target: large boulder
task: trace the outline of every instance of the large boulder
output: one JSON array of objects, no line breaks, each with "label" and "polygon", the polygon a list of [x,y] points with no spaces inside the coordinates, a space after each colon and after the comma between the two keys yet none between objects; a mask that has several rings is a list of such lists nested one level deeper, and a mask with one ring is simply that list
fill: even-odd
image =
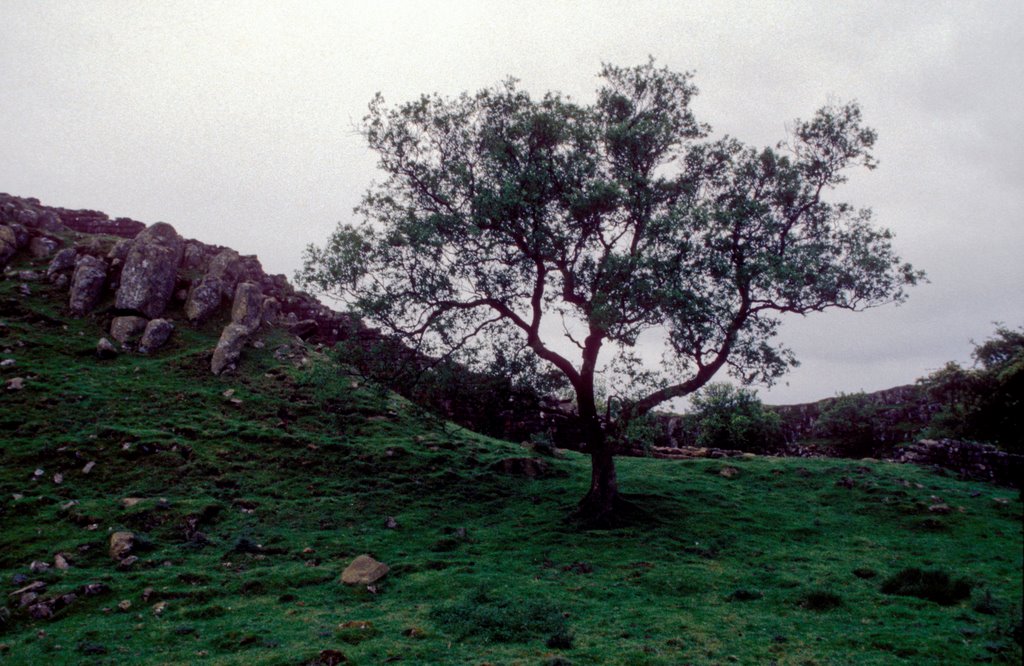
[{"label": "large boulder", "polygon": [[225,327],[214,350],[211,362],[211,371],[217,376],[226,370],[234,369],[241,355],[242,349],[248,340],[252,330],[243,325],[232,322]]},{"label": "large boulder", "polygon": [[18,236],[15,231],[11,226],[0,226],[0,268],[3,268],[17,252],[21,247]]},{"label": "large boulder", "polygon": [[32,238],[29,244],[29,251],[34,258],[44,258],[50,256],[59,249],[62,243],[58,240],[47,236],[37,236]]},{"label": "large boulder", "polygon": [[244,282],[237,285],[235,292],[232,308],[232,323],[242,325],[251,333],[259,327],[262,317],[262,305],[264,298],[259,286],[250,282]]},{"label": "large boulder", "polygon": [[194,323],[201,323],[214,314],[220,306],[223,299],[221,279],[215,276],[207,275],[192,285],[185,304],[185,313],[188,320]]},{"label": "large boulder", "polygon": [[147,324],[140,340],[138,349],[140,353],[147,354],[160,348],[167,342],[174,329],[173,323],[166,319],[154,319]]},{"label": "large boulder", "polygon": [[165,310],[174,292],[177,269],[182,257],[184,242],[171,225],[161,222],[148,227],[135,238],[125,260],[115,304],[118,309],[136,311],[149,318],[159,317]]},{"label": "large boulder", "polygon": [[103,259],[89,255],[82,255],[76,262],[71,284],[69,298],[69,307],[72,313],[80,316],[88,313],[96,306],[102,294],[107,275],[107,264]]},{"label": "large boulder", "polygon": [[219,252],[210,262],[207,276],[219,279],[223,298],[232,298],[238,283],[246,270],[241,257],[235,250],[228,248]]}]

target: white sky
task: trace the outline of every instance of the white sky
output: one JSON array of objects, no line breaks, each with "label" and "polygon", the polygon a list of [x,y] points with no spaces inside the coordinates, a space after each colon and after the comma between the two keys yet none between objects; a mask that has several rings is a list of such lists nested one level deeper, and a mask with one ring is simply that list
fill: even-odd
[{"label": "white sky", "polygon": [[493,84],[512,74],[535,94],[556,89],[590,102],[601,62],[638,65],[650,55],[673,69],[694,70],[701,93],[694,105],[700,119],[753,145],[774,144],[795,117],[807,117],[831,98],[859,100],[868,122],[879,131],[877,171],[856,175],[840,197],[875,210],[877,222],[894,229],[901,254],[928,273],[931,283],[915,289],[908,304],[859,314],[833,313],[788,321],[782,335],[803,364],[762,398],[771,403],[796,402],[907,383],[951,360],[968,361],[971,341],[987,338],[996,320],[1015,326],[1024,323],[1024,36],[1024,2],[739,2],[543,1],[405,2],[136,2],[0,0],[0,190],[68,208],[90,208],[151,223],[167,220],[186,236],[256,254],[269,272],[293,274],[306,244],[323,242],[339,220],[352,220],[352,210],[374,176],[374,158],[353,128],[377,90],[394,103],[431,91],[452,94]]}]

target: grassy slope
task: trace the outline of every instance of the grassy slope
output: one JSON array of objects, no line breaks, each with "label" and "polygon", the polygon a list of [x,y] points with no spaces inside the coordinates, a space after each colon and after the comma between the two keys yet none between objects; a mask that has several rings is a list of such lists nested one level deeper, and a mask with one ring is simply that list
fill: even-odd
[{"label": "grassy slope", "polygon": [[[102,325],[99,316],[76,321],[63,312],[63,296],[37,282],[26,299],[9,280],[0,283],[0,349],[18,365],[0,370],[0,379],[27,377],[25,389],[0,394],[0,574],[5,597],[17,572],[46,581],[57,595],[86,583],[106,582],[111,593],[79,600],[50,620],[32,621],[9,600],[12,617],[0,626],[0,662],[16,664],[132,663],[301,664],[325,649],[340,650],[354,663],[548,663],[697,664],[966,663],[979,659],[1019,664],[1021,648],[1008,634],[1021,615],[1021,502],[1015,491],[937,476],[915,467],[847,461],[748,459],[732,462],[740,474],[725,479],[720,461],[620,460],[621,487],[647,512],[634,528],[579,532],[564,518],[585,489],[588,461],[573,453],[551,463],[567,477],[531,481],[492,473],[488,465],[503,457],[524,455],[522,448],[433,422],[393,397],[354,384],[322,355],[307,349],[308,366],[274,358],[273,349],[290,341],[280,334],[266,334],[264,350],[248,349],[240,376],[215,378],[207,368],[219,321],[199,331],[180,326],[169,348],[151,358],[127,355],[102,363],[91,356]],[[971,597],[950,606],[879,592],[882,579],[907,566],[945,570],[974,584]],[[393,567],[375,594],[342,586],[337,577],[351,558],[366,551]],[[131,528],[149,543],[133,571],[118,571],[106,553],[110,531]],[[56,552],[71,554],[72,568],[29,574],[31,560],[52,561]],[[209,539],[206,546],[189,539],[189,516]],[[955,508],[948,516],[930,513],[934,495]],[[370,621],[372,630],[338,628],[347,621]],[[123,497],[145,498],[130,509],[120,506]],[[853,575],[857,568],[876,572],[872,579]],[[384,527],[387,515],[398,519],[398,529]],[[238,406],[221,395],[234,388]]]}]

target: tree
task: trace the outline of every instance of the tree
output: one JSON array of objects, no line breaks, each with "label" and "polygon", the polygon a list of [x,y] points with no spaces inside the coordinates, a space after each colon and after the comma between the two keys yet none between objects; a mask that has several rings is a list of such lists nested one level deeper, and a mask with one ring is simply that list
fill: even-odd
[{"label": "tree", "polygon": [[[386,179],[370,188],[357,210],[365,218],[362,224],[341,224],[323,247],[309,246],[299,278],[305,285],[342,299],[365,316],[432,353],[525,349],[562,373],[574,392],[585,446],[592,459],[591,485],[579,508],[580,516],[599,524],[611,521],[620,502],[614,459],[616,440],[630,423],[662,402],[695,392],[724,367],[743,382],[771,382],[796,362],[791,352],[774,342],[781,313],[807,314],[832,308],[859,309],[900,300],[921,275],[894,255],[891,232],[873,226],[869,211],[826,200],[825,193],[846,180],[847,167],[873,168],[874,131],[865,127],[855,103],[822,107],[811,120],[794,124],[789,139],[773,148],[753,149],[732,138],[708,139],[710,128],[696,120],[689,105],[696,92],[690,75],[656,67],[653,61],[633,68],[604,65],[595,103],[585,105],[552,92],[535,101],[512,78],[497,86],[450,99],[433,94],[390,108],[378,93],[361,128]],[[645,350],[659,345],[664,353],[659,367],[641,363],[638,345]],[[595,389],[599,372],[611,390],[603,402]]]},{"label": "tree", "polygon": [[697,436],[696,441],[698,446],[761,452],[772,450],[783,442],[780,418],[778,414],[765,408],[753,390],[721,382],[711,382],[695,393],[691,400],[692,413],[696,421]]}]

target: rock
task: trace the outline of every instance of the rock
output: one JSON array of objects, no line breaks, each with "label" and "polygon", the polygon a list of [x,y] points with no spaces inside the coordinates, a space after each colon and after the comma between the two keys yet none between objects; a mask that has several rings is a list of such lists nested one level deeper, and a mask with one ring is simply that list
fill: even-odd
[{"label": "rock", "polygon": [[18,238],[13,228],[9,226],[0,226],[0,268],[3,268],[17,252],[21,247],[18,243]]},{"label": "rock", "polygon": [[116,566],[120,570],[128,570],[132,568],[139,561],[139,557],[135,555],[129,555],[118,562]]},{"label": "rock", "polygon": [[275,297],[268,297],[263,301],[262,308],[262,322],[267,326],[273,326],[277,324],[280,314],[280,303]]},{"label": "rock", "polygon": [[952,509],[948,504],[942,503],[938,503],[929,506],[928,509],[929,512],[941,515],[945,515],[951,513]]},{"label": "rock", "polygon": [[16,359],[11,358],[7,358],[0,361],[0,368],[8,368],[15,367],[17,363]]},{"label": "rock", "polygon": [[72,271],[75,267],[77,256],[77,251],[73,248],[65,248],[57,253],[51,261],[46,272],[47,278],[52,281],[57,276]]},{"label": "rock", "polygon": [[40,280],[41,276],[38,272],[30,270],[17,271],[16,278],[20,280],[28,282],[32,282]]},{"label": "rock", "polygon": [[71,283],[69,299],[69,306],[72,313],[76,315],[84,315],[91,311],[98,302],[102,294],[107,275],[108,266],[104,260],[88,255],[83,255],[77,259]]},{"label": "rock", "polygon": [[166,601],[160,601],[153,606],[152,609],[153,614],[159,617],[166,611],[168,605]]},{"label": "rock", "polygon": [[32,619],[50,619],[53,615],[53,607],[49,601],[41,601],[29,607],[27,612]]},{"label": "rock", "polygon": [[96,465],[95,461],[89,461],[83,468],[81,473],[88,475]]},{"label": "rock", "polygon": [[338,666],[349,663],[348,659],[341,651],[330,649],[323,649],[318,655],[315,660],[309,662],[309,666]]},{"label": "rock", "polygon": [[221,294],[223,298],[233,298],[236,286],[243,275],[245,271],[241,257],[235,250],[228,248],[218,253],[210,262],[207,276],[215,278],[219,281],[222,290]]},{"label": "rock", "polygon": [[150,318],[160,317],[173,295],[178,265],[181,261],[183,250],[183,240],[170,224],[159,222],[144,230],[136,236],[127,255],[121,277],[115,304],[118,309],[136,311]]},{"label": "rock", "polygon": [[232,323],[225,327],[214,351],[211,361],[211,371],[217,376],[226,370],[233,369],[241,356],[241,351],[248,339],[250,332],[248,328],[240,324]]},{"label": "rock", "polygon": [[123,264],[127,257],[129,251],[132,245],[132,241],[128,239],[124,239],[117,242],[112,246],[107,254],[107,259],[114,263],[118,263]]},{"label": "rock", "polygon": [[135,533],[128,531],[120,531],[112,533],[109,542],[109,554],[112,559],[118,560],[122,560],[130,555],[135,545]]},{"label": "rock", "polygon": [[384,524],[385,528],[390,529],[397,529],[399,526],[399,524],[395,518],[391,516],[387,516]]},{"label": "rock", "polygon": [[66,557],[61,553],[57,553],[54,557],[54,565],[56,569],[61,570],[67,570],[70,568],[70,564]]},{"label": "rock", "polygon": [[207,275],[194,284],[188,295],[185,306],[185,314],[189,321],[195,323],[202,323],[215,313],[222,303],[222,284],[219,278]]},{"label": "rock", "polygon": [[31,289],[27,283],[23,283],[18,286],[18,292],[24,296],[31,296],[32,294]]},{"label": "rock", "polygon": [[34,593],[38,594],[44,592],[48,585],[42,581],[34,581],[34,582],[10,593],[8,597],[20,597],[28,593]]},{"label": "rock", "polygon": [[144,501],[144,498],[136,497],[125,497],[120,500],[120,503],[123,508],[130,508]]},{"label": "rock", "polygon": [[31,562],[29,566],[30,571],[34,573],[41,573],[47,571],[50,567],[49,563],[41,561],[36,560]]},{"label": "rock", "polygon": [[370,585],[381,579],[389,572],[390,568],[385,564],[376,560],[367,554],[363,554],[354,559],[341,574],[341,582],[347,585]]},{"label": "rock", "polygon": [[731,479],[740,475],[740,471],[737,467],[728,466],[721,469],[718,474],[724,478]]},{"label": "rock", "polygon": [[206,258],[206,254],[203,245],[197,241],[187,241],[184,247],[181,266],[187,270],[202,269]]},{"label": "rock", "polygon": [[139,344],[139,352],[143,354],[148,354],[162,347],[168,340],[174,329],[174,326],[169,320],[157,318],[150,321],[146,326]]},{"label": "rock", "polygon": [[58,240],[44,236],[38,236],[31,239],[28,246],[30,254],[36,259],[47,257],[54,253],[60,248],[61,244]]},{"label": "rock", "polygon": [[305,319],[288,325],[288,329],[289,333],[303,339],[306,339],[313,335],[318,329],[318,325],[316,321],[311,319]]},{"label": "rock", "polygon": [[118,354],[117,348],[107,338],[103,337],[98,342],[96,348],[96,356],[100,359],[107,360],[115,358]]},{"label": "rock", "polygon": [[232,307],[232,322],[245,327],[252,334],[261,324],[263,295],[258,285],[250,282],[244,282],[237,285],[235,292]]},{"label": "rock", "polygon": [[132,607],[132,602],[126,599],[121,601],[117,605],[118,609],[122,612],[128,612]]},{"label": "rock", "polygon": [[120,343],[125,344],[130,342],[142,334],[149,322],[146,318],[137,316],[117,316],[111,321],[110,330],[110,336]]},{"label": "rock", "polygon": [[8,380],[5,384],[5,386],[8,391],[21,390],[25,387],[25,379],[21,377],[15,377]]}]

